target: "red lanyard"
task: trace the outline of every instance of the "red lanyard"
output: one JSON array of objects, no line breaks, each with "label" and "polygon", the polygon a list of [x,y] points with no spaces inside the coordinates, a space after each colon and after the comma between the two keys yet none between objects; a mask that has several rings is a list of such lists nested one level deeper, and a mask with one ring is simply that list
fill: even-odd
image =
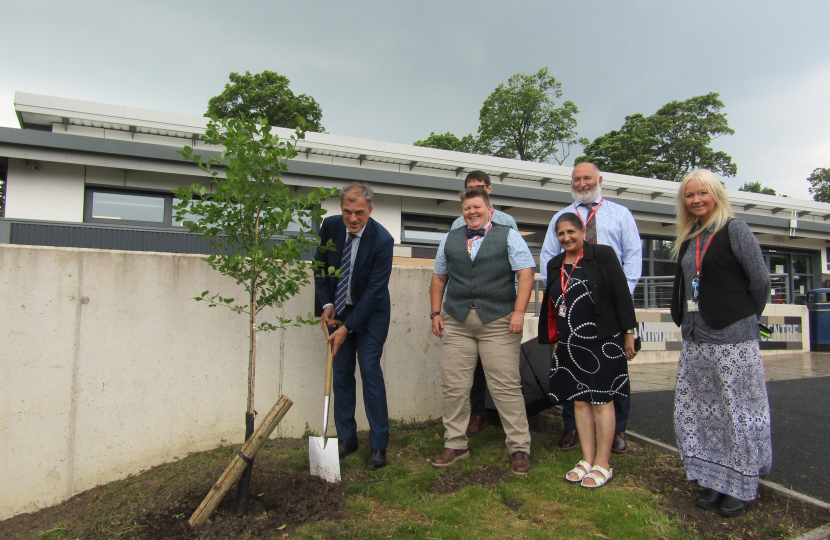
[{"label": "red lanyard", "polygon": [[592,210],[588,215],[588,219],[586,220],[583,219],[578,210],[578,207],[576,203],[574,203],[575,213],[579,216],[582,221],[584,228],[589,223],[601,206],[605,199],[602,199],[597,205],[597,207]]},{"label": "red lanyard", "polygon": [[562,264],[560,278],[560,282],[562,290],[563,300],[564,303],[564,296],[567,290],[568,285],[572,275],[578,263],[581,259],[583,254],[583,250],[581,250],[573,264],[572,270],[565,280],[565,268],[564,258]]},{"label": "red lanyard", "polygon": [[483,236],[477,236],[473,238],[467,238],[467,247],[468,255],[472,255],[471,254],[472,243],[477,240],[483,240],[484,237],[491,228],[492,226],[492,221],[490,221],[484,232]]},{"label": "red lanyard", "polygon": [[704,247],[703,253],[701,255],[700,248],[700,235],[697,236],[696,241],[696,275],[695,279],[699,279],[702,258],[705,254],[712,239],[715,234],[711,234]]}]

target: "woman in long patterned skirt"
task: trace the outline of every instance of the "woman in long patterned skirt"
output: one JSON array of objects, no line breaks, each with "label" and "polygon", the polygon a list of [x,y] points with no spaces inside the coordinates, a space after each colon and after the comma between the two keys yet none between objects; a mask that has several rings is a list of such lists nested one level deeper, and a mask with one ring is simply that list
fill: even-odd
[{"label": "woman in long patterned skirt", "polygon": [[726,193],[717,177],[709,170],[693,170],[682,180],[677,197],[678,219],[678,237],[674,247],[678,262],[671,309],[673,321],[681,327],[683,346],[679,363],[674,415],[677,444],[689,479],[705,489],[696,501],[698,507],[717,510],[722,516],[733,517],[743,514],[746,502],[756,498],[759,478],[769,474],[772,460],[769,406],[759,345],[758,321],[764,309],[770,289],[770,278],[758,243],[746,223],[735,218]]},{"label": "woman in long patterned skirt", "polygon": [[579,216],[573,213],[565,213],[558,218],[555,227],[563,253],[549,261],[547,269],[549,279],[543,300],[539,332],[539,343],[557,343],[553,357],[553,366],[550,378],[550,398],[556,401],[574,401],[576,422],[583,458],[565,479],[591,489],[599,488],[614,478],[614,472],[609,462],[615,426],[614,396],[629,394],[627,361],[636,355],[633,332],[636,325],[634,308],[625,275],[614,250],[607,246],[584,242],[585,231]]}]

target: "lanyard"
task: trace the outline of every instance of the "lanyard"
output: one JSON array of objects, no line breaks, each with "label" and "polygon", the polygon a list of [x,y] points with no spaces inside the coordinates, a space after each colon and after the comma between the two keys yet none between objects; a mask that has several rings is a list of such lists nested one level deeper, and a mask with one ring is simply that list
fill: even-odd
[{"label": "lanyard", "polygon": [[714,234],[711,234],[704,247],[703,253],[701,255],[700,246],[700,235],[697,236],[696,241],[696,271],[695,280],[699,280],[700,271],[702,259],[708,249],[708,247],[712,240]]},{"label": "lanyard", "polygon": [[590,223],[592,219],[603,203],[605,199],[602,199],[597,205],[597,207],[592,210],[588,215],[588,219],[584,220],[578,210],[578,206],[574,202],[575,212],[582,222],[585,228],[589,222]]},{"label": "lanyard", "polygon": [[573,264],[571,272],[567,277],[567,281],[565,278],[565,267],[564,258],[562,264],[560,278],[560,282],[562,290],[562,294],[563,302],[564,303],[565,294],[567,290],[568,285],[572,275],[578,263],[582,259],[583,251],[581,250]]},{"label": "lanyard", "polygon": [[472,243],[477,240],[483,240],[484,237],[491,228],[492,226],[492,221],[490,221],[488,225],[484,231],[484,235],[480,236],[477,236],[473,238],[467,238],[467,247],[468,255],[472,255],[471,254]]}]

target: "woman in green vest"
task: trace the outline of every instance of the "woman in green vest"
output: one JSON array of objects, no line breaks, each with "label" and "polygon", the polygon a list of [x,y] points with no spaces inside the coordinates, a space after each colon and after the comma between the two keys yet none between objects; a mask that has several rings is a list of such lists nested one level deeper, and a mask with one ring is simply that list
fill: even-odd
[{"label": "woman in green vest", "polygon": [[452,230],[443,237],[437,253],[430,289],[432,332],[442,340],[443,418],[445,429],[445,449],[432,460],[435,467],[448,467],[460,459],[469,459],[466,430],[470,415],[469,394],[477,361],[480,356],[488,388],[502,420],[513,474],[524,475],[530,471],[530,437],[519,371],[519,355],[525,315],[534,278],[535,263],[525,241],[517,231],[490,221],[492,207],[487,190],[474,186],[461,194],[462,212],[467,227]]}]

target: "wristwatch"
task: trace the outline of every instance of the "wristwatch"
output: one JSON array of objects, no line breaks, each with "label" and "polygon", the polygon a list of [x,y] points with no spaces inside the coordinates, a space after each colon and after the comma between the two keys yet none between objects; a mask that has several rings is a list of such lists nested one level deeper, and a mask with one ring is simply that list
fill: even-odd
[{"label": "wristwatch", "polygon": [[435,316],[440,315],[441,312],[439,311],[437,312],[431,312],[430,315],[430,319],[433,319]]},{"label": "wristwatch", "polygon": [[627,334],[634,334],[634,330],[632,327],[632,329],[628,329],[624,332]]},{"label": "wristwatch", "polygon": [[354,330],[348,327],[344,324],[343,327],[346,328],[347,332],[348,333],[346,334],[354,332],[352,331]]}]

